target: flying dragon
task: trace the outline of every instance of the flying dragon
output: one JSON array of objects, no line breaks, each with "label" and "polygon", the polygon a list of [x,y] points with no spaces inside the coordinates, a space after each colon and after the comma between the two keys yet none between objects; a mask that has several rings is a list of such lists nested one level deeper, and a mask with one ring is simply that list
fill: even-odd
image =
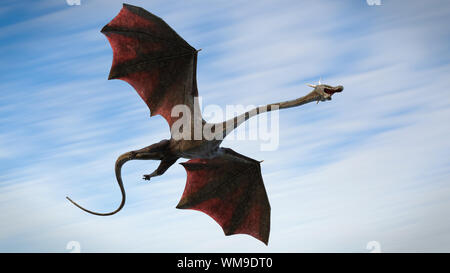
[{"label": "flying dragon", "polygon": [[[219,147],[224,137],[249,118],[265,112],[299,106],[310,102],[331,100],[332,94],[343,91],[343,86],[331,86],[320,83],[316,85],[308,85],[315,89],[308,94],[297,99],[261,106],[221,123],[209,123],[203,119],[196,101],[198,94],[196,79],[196,69],[198,52],[173,30],[165,21],[142,8],[123,3],[122,8],[117,16],[101,30],[110,42],[113,52],[113,61],[108,79],[119,79],[128,82],[137,92],[149,108],[151,116],[160,115],[167,121],[171,129],[171,138],[159,142],[138,150],[127,152],[119,156],[115,164],[115,174],[123,197],[117,210],[107,213],[93,212],[82,207],[67,197],[74,205],[91,214],[103,216],[113,215],[122,209],[125,203],[126,195],[121,176],[121,169],[124,163],[131,160],[160,160],[160,164],[153,173],[142,176],[145,181],[163,174],[180,158],[190,159],[182,164],[187,172],[187,182],[180,201],[176,207],[180,209],[191,209],[203,212],[213,218],[222,228],[225,235],[246,234],[253,236],[267,245],[270,231],[270,207],[261,172],[260,161],[242,155],[228,148]],[[209,128],[210,136],[194,136],[199,124],[201,128]],[[182,105],[185,109],[182,115],[173,114],[174,107]],[[180,123],[183,130],[174,130]]]}]

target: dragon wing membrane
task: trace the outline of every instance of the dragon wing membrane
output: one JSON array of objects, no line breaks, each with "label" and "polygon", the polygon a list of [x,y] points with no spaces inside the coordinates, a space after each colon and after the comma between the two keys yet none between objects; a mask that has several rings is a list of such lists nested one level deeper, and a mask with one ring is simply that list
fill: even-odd
[{"label": "dragon wing membrane", "polygon": [[222,155],[211,159],[192,159],[182,164],[185,168],[187,172],[187,180],[185,189],[177,208],[184,209],[192,209],[201,211],[212,217],[222,228],[225,235],[240,234],[248,234],[267,244],[268,243],[270,228],[270,206],[266,191],[264,186],[259,162],[253,159],[246,157],[227,148],[220,148],[223,152]]},{"label": "dragon wing membrane", "polygon": [[193,115],[194,111],[194,97],[198,96],[196,77],[197,50],[191,46],[182,38],[166,23],[162,19],[139,7],[125,4],[118,15],[101,30],[107,36],[113,50],[113,62],[108,79],[121,79],[132,85],[150,109],[151,116],[159,114],[165,118],[170,127],[179,118],[171,117],[171,110],[176,105],[185,105],[189,107]]}]

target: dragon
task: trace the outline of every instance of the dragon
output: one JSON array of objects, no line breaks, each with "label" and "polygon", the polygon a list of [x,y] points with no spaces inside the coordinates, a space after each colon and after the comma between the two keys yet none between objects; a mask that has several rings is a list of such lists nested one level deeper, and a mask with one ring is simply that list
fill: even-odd
[{"label": "dragon", "polygon": [[[67,197],[74,205],[91,214],[103,216],[113,215],[125,207],[126,195],[121,175],[121,169],[125,162],[132,160],[159,160],[160,164],[154,172],[142,176],[146,180],[164,174],[178,159],[185,158],[190,160],[181,164],[187,172],[187,180],[183,194],[176,208],[198,210],[212,217],[222,228],[225,235],[240,234],[248,234],[268,245],[270,229],[270,205],[262,178],[260,161],[242,155],[229,148],[225,148],[220,146],[226,136],[241,124],[256,115],[271,111],[299,106],[310,102],[331,100],[332,94],[343,91],[343,86],[332,86],[320,83],[316,85],[308,85],[314,89],[305,96],[292,100],[260,106],[252,110],[220,123],[209,123],[203,119],[196,101],[198,97],[196,73],[198,50],[191,46],[162,19],[142,8],[124,3],[119,14],[101,30],[110,42],[113,52],[113,60],[108,79],[119,79],[127,82],[134,88],[150,110],[151,116],[160,115],[166,120],[171,129],[171,138],[140,149],[127,152],[119,156],[115,164],[115,175],[123,197],[118,208],[112,212],[100,213],[86,209]],[[194,130],[199,127],[208,129],[209,134],[199,134]],[[173,113],[177,106],[183,106],[182,115]]]}]

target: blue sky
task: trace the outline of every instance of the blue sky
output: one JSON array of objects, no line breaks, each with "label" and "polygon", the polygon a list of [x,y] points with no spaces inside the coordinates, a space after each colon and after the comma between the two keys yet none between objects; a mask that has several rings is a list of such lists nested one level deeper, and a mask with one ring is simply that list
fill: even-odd
[{"label": "blue sky", "polygon": [[168,126],[161,117],[148,118],[148,109],[129,85],[121,81],[107,81],[112,58],[111,47],[99,30],[121,10],[122,1],[81,0],[81,6],[68,6],[65,0],[19,1],[2,1],[0,11],[0,252],[65,252],[68,241],[79,241],[82,252],[368,252],[366,246],[369,241],[379,241],[382,251],[450,251],[450,161],[449,157],[450,81],[449,26],[450,4],[446,1],[382,1],[382,6],[368,6],[365,0],[336,1],[129,1],[165,19],[183,38],[196,48],[201,48],[198,65],[198,87],[205,105],[251,104],[256,105],[298,98],[311,90],[304,84],[317,82],[320,77],[328,84],[345,86],[344,93],[336,94],[331,102],[312,104],[279,112],[280,144],[276,151],[261,151],[258,141],[225,140],[223,145],[255,159],[262,160],[262,172],[272,208],[271,236],[268,247],[248,235],[224,236],[220,227],[209,217],[199,212],[174,209],[183,191],[186,177],[182,166],[175,164],[165,175],[147,183],[140,178],[157,167],[157,162],[128,162],[122,171],[128,195],[127,204],[120,213],[111,217],[96,217],[80,211],[65,199],[66,194],[87,208],[99,211],[109,211],[118,205],[120,197],[113,170],[115,160],[121,153],[146,146],[169,136]]}]

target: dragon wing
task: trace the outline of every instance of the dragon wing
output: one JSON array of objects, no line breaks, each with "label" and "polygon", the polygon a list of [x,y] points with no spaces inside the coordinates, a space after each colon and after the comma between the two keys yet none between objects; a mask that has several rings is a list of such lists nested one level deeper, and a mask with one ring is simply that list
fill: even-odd
[{"label": "dragon wing", "polygon": [[253,159],[246,157],[227,148],[221,148],[222,155],[211,159],[192,159],[182,164],[185,168],[187,172],[187,182],[181,199],[177,207],[181,209],[192,209],[204,212],[215,220],[222,228],[225,235],[240,234],[248,234],[260,240],[266,244],[268,243],[270,228],[270,207],[263,181],[259,162]]},{"label": "dragon wing", "polygon": [[194,112],[194,97],[198,96],[196,77],[197,50],[191,46],[182,38],[166,23],[162,19],[139,7],[125,4],[118,15],[100,31],[108,38],[113,50],[113,60],[109,79],[120,79],[126,81],[134,88],[150,109],[151,116],[159,114],[165,118],[170,127],[178,118],[171,115],[172,108],[177,105],[185,105],[189,107],[192,116]]}]

